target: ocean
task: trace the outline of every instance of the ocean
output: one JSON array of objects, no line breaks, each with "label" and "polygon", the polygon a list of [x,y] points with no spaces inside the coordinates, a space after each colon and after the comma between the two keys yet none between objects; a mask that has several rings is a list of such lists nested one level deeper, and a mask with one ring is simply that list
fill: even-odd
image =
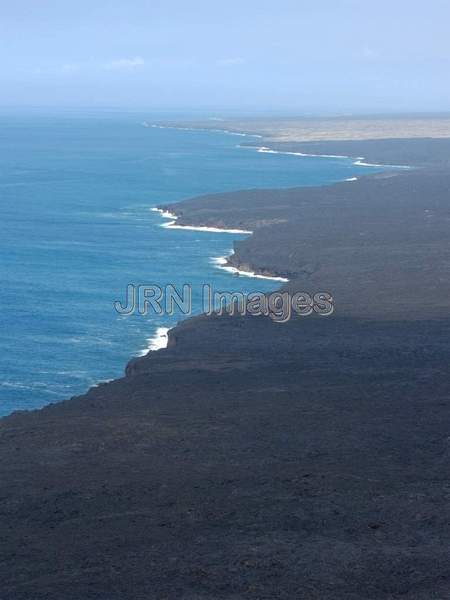
[{"label": "ocean", "polygon": [[355,165],[351,159],[292,156],[240,148],[242,142],[258,144],[258,139],[213,131],[196,131],[145,127],[162,115],[109,112],[94,113],[74,112],[49,114],[37,111],[29,114],[17,113],[0,114],[0,198],[2,217],[0,224],[1,283],[0,340],[0,416],[16,410],[33,409],[80,394],[98,382],[121,376],[128,360],[158,346],[158,334],[176,324],[184,315],[118,315],[113,302],[124,299],[128,284],[161,286],[190,284],[194,291],[194,313],[201,310],[199,290],[206,283],[219,290],[267,292],[280,286],[278,281],[234,276],[221,269],[216,259],[231,253],[234,241],[246,235],[163,228],[164,218],[150,208],[205,193],[243,189],[327,184],[371,172],[373,168]]}]

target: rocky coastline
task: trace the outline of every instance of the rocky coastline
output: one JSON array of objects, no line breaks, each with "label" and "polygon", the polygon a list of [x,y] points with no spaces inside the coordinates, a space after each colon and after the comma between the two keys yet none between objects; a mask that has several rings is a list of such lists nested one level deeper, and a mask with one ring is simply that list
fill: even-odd
[{"label": "rocky coastline", "polygon": [[[275,599],[445,598],[448,594],[449,489],[448,464],[450,289],[449,199],[450,170],[443,157],[450,156],[450,140],[405,140],[390,143],[388,163],[407,164],[416,156],[414,171],[382,174],[320,188],[245,191],[205,196],[164,207],[178,216],[177,224],[250,230],[254,234],[236,243],[228,264],[240,269],[286,277],[281,290],[331,291],[337,307],[332,317],[296,317],[282,325],[264,317],[199,316],[185,321],[170,331],[167,348],[130,361],[123,378],[91,388],[87,394],[28,413],[16,413],[0,421],[2,543],[0,569],[3,600],[138,600],[151,597],[197,600]],[[357,142],[356,155],[377,157],[372,142]],[[338,143],[331,143],[322,150],[338,152]]]}]

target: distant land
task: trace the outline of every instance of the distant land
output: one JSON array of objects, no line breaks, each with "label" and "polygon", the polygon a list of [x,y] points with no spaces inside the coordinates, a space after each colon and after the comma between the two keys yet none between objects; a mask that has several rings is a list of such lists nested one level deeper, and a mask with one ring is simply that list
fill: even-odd
[{"label": "distant land", "polygon": [[379,116],[361,117],[299,118],[289,117],[279,118],[255,118],[236,119],[192,120],[184,123],[166,122],[167,125],[178,126],[184,125],[196,128],[213,129],[224,129],[230,131],[262,135],[267,141],[286,142],[306,142],[310,141],[351,140],[405,139],[416,138],[450,138],[450,113],[436,116],[432,115]]}]

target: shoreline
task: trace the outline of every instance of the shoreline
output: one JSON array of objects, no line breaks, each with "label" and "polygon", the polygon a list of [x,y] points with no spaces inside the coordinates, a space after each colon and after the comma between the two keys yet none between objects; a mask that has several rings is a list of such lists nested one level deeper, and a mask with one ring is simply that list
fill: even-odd
[{"label": "shoreline", "polygon": [[411,114],[398,115],[369,114],[363,115],[331,115],[327,116],[311,115],[296,116],[292,115],[264,115],[230,116],[222,118],[218,121],[207,118],[191,118],[187,120],[167,120],[155,121],[160,125],[171,127],[179,126],[190,128],[212,129],[217,127],[216,123],[219,122],[221,127],[233,133],[244,131],[249,134],[259,134],[269,142],[286,144],[295,143],[309,143],[360,142],[358,141],[397,139],[402,140],[427,139],[450,139],[450,122],[449,113],[433,114]]},{"label": "shoreline", "polygon": [[175,221],[179,218],[176,214],[164,209],[157,207],[152,207],[150,210],[154,212],[159,212],[162,218],[171,219],[170,223],[164,223],[160,224],[160,227],[173,229],[219,233],[238,234],[246,234],[251,235],[254,231],[234,228],[234,229],[204,226],[184,225],[177,225]]},{"label": "shoreline", "polygon": [[[319,154],[277,150],[271,148],[266,146],[262,146],[256,147],[239,145],[240,148],[256,149],[257,152],[261,153],[280,154],[296,156],[307,158],[309,157],[320,158],[328,158],[352,160],[354,166],[359,166],[379,168],[384,168],[403,169],[408,170],[413,167],[406,165],[398,165],[364,162],[366,157],[355,157],[348,155]],[[349,179],[345,180],[349,182]]]},{"label": "shoreline", "polygon": [[[123,377],[91,388],[85,394],[32,411],[17,412],[1,420],[3,507],[2,523],[8,552],[1,568],[6,594],[15,600],[52,596],[66,580],[71,584],[61,600],[111,595],[127,600],[154,589],[163,598],[182,590],[193,596],[269,596],[305,590],[323,599],[445,595],[449,561],[443,539],[449,518],[446,466],[448,448],[450,297],[448,232],[450,169],[416,169],[395,176],[368,177],[357,183],[285,190],[251,190],[192,199],[172,208],[191,223],[198,217],[229,226],[245,224],[255,233],[234,246],[238,261],[282,270],[292,278],[286,289],[331,289],[339,310],[331,318],[297,317],[282,325],[264,317],[200,315],[182,321],[171,331],[165,352],[151,352],[131,360]],[[64,550],[64,569],[55,569],[55,551]],[[215,257],[214,261],[223,267],[227,257]]]},{"label": "shoreline", "polygon": [[243,276],[253,278],[270,280],[288,283],[290,279],[280,276],[260,274],[254,271],[248,271],[240,269],[232,265],[229,261],[227,256],[223,256],[221,257],[211,257],[210,262],[217,268],[226,271],[235,275]]},{"label": "shoreline", "polygon": [[262,139],[264,136],[254,133],[249,133],[217,128],[186,127],[178,126],[151,124],[144,122],[142,126],[149,128],[168,129],[172,129],[186,131],[197,131],[218,133],[222,133],[230,135],[245,137],[253,137]]},{"label": "shoreline", "polygon": [[[168,223],[164,223],[160,224],[161,227],[173,229],[198,231],[203,232],[225,233],[234,234],[247,234],[252,235],[254,232],[250,230],[222,228],[216,227],[181,225],[175,225],[178,216],[174,213],[158,207],[152,207],[150,210],[154,212],[158,212],[162,218],[173,219]],[[241,269],[233,265],[228,261],[231,255],[220,257],[210,257],[210,262],[220,269],[228,272],[234,275],[277,281],[286,283],[290,280],[285,277],[277,275],[272,275]]]},{"label": "shoreline", "polygon": [[162,327],[164,326],[157,327],[155,334],[153,336],[146,339],[147,347],[138,352],[135,357],[139,358],[145,356],[152,351],[156,351],[167,348],[168,343],[169,339],[169,331],[177,326],[175,325],[172,327]]},{"label": "shoreline", "polygon": [[[283,154],[297,156],[306,158],[310,157],[319,158],[330,158],[352,160],[355,166],[382,168],[404,169],[406,170],[415,168],[409,165],[402,165],[394,164],[365,162],[366,158],[363,156],[341,154],[307,153],[298,151],[289,151],[277,150],[269,146],[255,146],[239,144],[237,147],[243,149],[255,149],[261,153]],[[269,136],[258,133],[252,133],[243,131],[213,128],[198,126],[192,126],[162,125],[157,123],[149,124],[145,121],[142,125],[149,128],[172,129],[183,131],[197,131],[219,133],[244,137],[252,137],[264,140],[271,141],[276,144],[291,144],[298,145],[303,143],[307,144],[316,143],[316,140],[283,142],[275,140],[270,140]],[[322,144],[329,144],[349,141],[348,140],[324,140]],[[373,140],[368,139],[355,140],[362,143]]]},{"label": "shoreline", "polygon": [[[240,144],[236,147],[243,149],[256,149],[257,152],[262,153],[281,154],[297,156],[306,158],[310,157],[319,158],[330,158],[352,160],[355,166],[359,166],[379,168],[382,167],[404,169],[411,169],[412,167],[405,165],[395,165],[364,162],[366,157],[356,157],[348,155],[320,154],[308,153],[289,151],[279,151],[267,146],[245,146]],[[264,135],[253,133],[249,133],[241,131],[234,131],[223,129],[200,127],[190,127],[170,125],[148,124],[144,121],[143,126],[150,128],[169,129],[173,129],[183,131],[197,131],[218,133],[222,133],[230,135],[245,137],[254,137],[260,139],[265,139]]]},{"label": "shoreline", "polygon": [[[366,163],[363,156],[353,157],[349,155],[331,154],[319,154],[278,150],[265,146],[249,146],[239,144],[236,148],[255,150],[259,153],[266,153],[297,156],[306,158],[310,157],[319,158],[350,160],[354,166],[407,170],[414,168],[407,165],[393,165],[377,163]],[[204,232],[253,235],[254,231],[241,229],[209,226],[176,224],[180,216],[166,208],[151,207],[151,211],[159,213],[161,217],[170,221],[159,225],[163,228]],[[289,278],[279,275],[260,273],[256,270],[244,270],[232,264],[229,259],[232,255],[227,256],[210,257],[210,261],[214,266],[235,276],[239,276],[276,281],[282,283],[289,283]],[[166,126],[153,124],[146,126],[157,128],[191,131],[220,132],[225,134],[264,138],[262,134],[248,134],[244,132],[235,132],[227,130],[195,127],[188,127]],[[361,179],[357,176],[350,176],[341,182],[355,182]],[[149,351],[161,349],[149,347]],[[369,173],[366,177],[371,177]]]},{"label": "shoreline", "polygon": [[[352,165],[379,168],[391,168],[408,170],[413,167],[405,165],[393,165],[364,162],[365,158],[361,156],[353,157],[349,155],[327,154],[319,154],[276,150],[266,146],[246,146],[239,143],[238,148],[255,150],[260,153],[282,154],[303,157],[352,160]],[[253,235],[254,231],[235,228],[229,228],[194,225],[176,224],[179,216],[167,209],[168,208],[151,207],[151,211],[160,213],[161,217],[165,219],[170,219],[170,222],[160,224],[162,228],[204,232]],[[282,283],[289,283],[289,278],[277,275],[268,275],[254,271],[249,271],[240,269],[229,262],[229,257],[210,257],[210,261],[218,268],[234,275],[278,281]],[[151,128],[172,129],[187,131],[194,131],[213,132],[245,137],[253,137],[264,139],[264,135],[253,133],[248,133],[241,131],[232,131],[224,129],[180,126],[170,125],[149,124],[144,121],[143,126]],[[354,182],[359,181],[359,177],[353,176],[341,181],[345,182]]]}]

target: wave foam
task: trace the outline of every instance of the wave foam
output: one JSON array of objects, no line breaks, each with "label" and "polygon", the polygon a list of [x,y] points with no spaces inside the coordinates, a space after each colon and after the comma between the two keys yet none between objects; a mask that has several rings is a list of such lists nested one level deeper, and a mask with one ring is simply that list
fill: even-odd
[{"label": "wave foam", "polygon": [[[290,155],[304,157],[328,158],[345,159],[349,159],[349,156],[341,155],[334,155],[318,154],[306,153],[290,151],[280,151],[274,150],[268,147],[262,146],[255,149],[260,153],[265,153],[286,155]],[[244,146],[239,146],[242,148],[247,148]]]},{"label": "wave foam", "polygon": [[[243,146],[239,146],[240,148],[249,149],[256,149],[257,152],[264,153],[290,155],[304,157],[326,158],[345,159],[352,159],[352,156],[342,155],[316,154],[288,151],[279,151],[263,146],[259,147]],[[409,169],[412,167],[405,165],[397,165],[385,164],[369,163],[364,161],[364,157],[358,157],[352,164],[356,166],[383,168]]]},{"label": "wave foam", "polygon": [[384,164],[370,163],[364,162],[364,157],[359,157],[353,164],[357,166],[373,167],[382,168],[386,168],[407,169],[411,169],[411,167],[406,165],[396,165]]},{"label": "wave foam", "polygon": [[272,276],[259,274],[251,271],[245,271],[228,264],[227,257],[211,257],[210,262],[216,266],[216,267],[233,274],[236,275],[254,278],[270,280],[284,282],[288,282],[290,279],[279,276]]},{"label": "wave foam", "polygon": [[166,348],[168,343],[168,333],[171,328],[163,327],[158,327],[154,336],[147,339],[147,347],[139,352],[138,356],[144,356],[150,351],[155,351]]},{"label": "wave foam", "polygon": [[252,234],[253,231],[235,228],[230,229],[204,226],[178,225],[176,221],[179,217],[169,211],[165,211],[161,209],[155,207],[150,209],[155,212],[159,212],[163,218],[172,219],[170,222],[159,225],[164,228],[175,229],[197,231],[218,233],[241,234]]},{"label": "wave foam", "polygon": [[151,210],[151,211],[160,213],[161,217],[166,218],[172,219],[176,219],[179,218],[175,214],[170,212],[156,207],[152,207]]},{"label": "wave foam", "polygon": [[162,224],[161,227],[172,229],[186,230],[206,232],[220,233],[237,234],[252,234],[253,232],[249,230],[237,229],[229,229],[212,227],[202,226],[178,225],[177,226],[176,221],[170,221],[172,222]]}]

